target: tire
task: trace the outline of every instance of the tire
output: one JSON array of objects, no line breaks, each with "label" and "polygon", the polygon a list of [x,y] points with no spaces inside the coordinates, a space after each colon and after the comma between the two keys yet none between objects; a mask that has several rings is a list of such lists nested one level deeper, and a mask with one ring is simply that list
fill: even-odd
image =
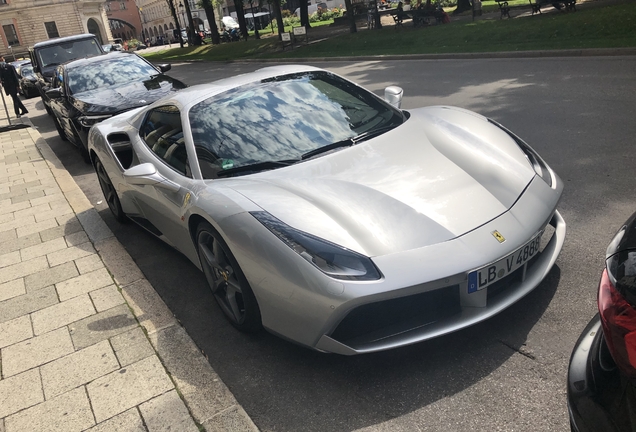
[{"label": "tire", "polygon": [[95,169],[102,192],[110,210],[117,221],[121,223],[126,223],[127,219],[122,209],[121,204],[116,191],[100,160],[96,158],[95,163]]},{"label": "tire", "polygon": [[227,245],[213,227],[208,222],[200,222],[196,234],[197,249],[206,279],[216,301],[228,321],[240,331],[251,333],[259,331],[262,327],[261,316],[257,301],[242,271]]},{"label": "tire", "polygon": [[56,116],[53,116],[53,121],[58,134],[63,141],[68,141],[68,138],[65,132],[59,123],[58,118],[57,120]]}]

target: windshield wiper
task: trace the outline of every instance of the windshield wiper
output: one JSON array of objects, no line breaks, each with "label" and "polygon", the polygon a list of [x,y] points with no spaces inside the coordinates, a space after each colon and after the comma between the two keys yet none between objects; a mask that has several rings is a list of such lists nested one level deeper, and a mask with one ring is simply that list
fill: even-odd
[{"label": "windshield wiper", "polygon": [[322,153],[324,153],[337,148],[348,147],[381,134],[398,126],[392,124],[361,133],[359,135],[317,148],[306,153],[301,156],[301,160],[305,160]]},{"label": "windshield wiper", "polygon": [[236,173],[247,172],[256,172],[278,168],[291,165],[298,162],[300,160],[292,159],[293,160],[272,161],[268,161],[260,162],[252,164],[240,166],[233,168],[229,168],[218,172],[217,175],[219,177],[223,177],[230,176]]}]

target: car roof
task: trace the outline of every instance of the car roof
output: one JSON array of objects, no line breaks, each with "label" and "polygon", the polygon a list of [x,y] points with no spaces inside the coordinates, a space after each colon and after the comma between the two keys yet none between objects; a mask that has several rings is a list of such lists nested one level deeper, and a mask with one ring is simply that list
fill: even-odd
[{"label": "car roof", "polygon": [[95,35],[88,33],[87,34],[83,34],[63,37],[55,38],[40,42],[34,44],[33,48],[38,48],[47,46],[52,45],[56,45],[61,43],[73,41],[77,40],[90,39],[96,39]]}]

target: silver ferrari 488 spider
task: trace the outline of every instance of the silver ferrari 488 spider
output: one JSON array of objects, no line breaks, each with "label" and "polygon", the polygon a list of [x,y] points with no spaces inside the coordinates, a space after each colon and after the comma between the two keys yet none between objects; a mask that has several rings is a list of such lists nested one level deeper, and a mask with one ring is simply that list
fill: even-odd
[{"label": "silver ferrari 488 spider", "polygon": [[552,268],[563,245],[566,224],[556,209],[564,183],[531,147],[499,123],[467,110],[442,105],[401,111],[402,89],[388,86],[384,99],[330,72],[307,66],[277,66],[180,91],[148,106],[113,117],[91,128],[88,149],[107,203],[118,220],[131,219],[184,254],[203,271],[222,312],[239,330],[254,331],[262,328],[316,350],[348,355],[384,350],[429,339],[477,323],[505,309],[536,288]]}]

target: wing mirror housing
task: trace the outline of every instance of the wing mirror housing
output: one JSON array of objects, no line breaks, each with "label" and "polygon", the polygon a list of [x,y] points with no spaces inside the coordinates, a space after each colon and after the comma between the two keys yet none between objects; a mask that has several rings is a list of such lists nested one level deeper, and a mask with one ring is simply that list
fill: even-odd
[{"label": "wing mirror housing", "polygon": [[60,88],[55,88],[47,90],[46,91],[46,95],[51,99],[57,99],[62,98],[62,89]]},{"label": "wing mirror housing", "polygon": [[152,163],[142,163],[144,164],[137,165],[128,169],[123,172],[124,177],[129,184],[136,185],[151,185],[174,192],[178,192],[180,190],[180,186],[164,177],[160,174]]},{"label": "wing mirror housing", "polygon": [[171,70],[171,64],[161,64],[159,65],[158,66],[162,73],[164,73],[170,70]]},{"label": "wing mirror housing", "polygon": [[396,108],[400,109],[403,95],[403,88],[396,86],[390,86],[385,88],[384,98],[386,102],[387,102]]}]

